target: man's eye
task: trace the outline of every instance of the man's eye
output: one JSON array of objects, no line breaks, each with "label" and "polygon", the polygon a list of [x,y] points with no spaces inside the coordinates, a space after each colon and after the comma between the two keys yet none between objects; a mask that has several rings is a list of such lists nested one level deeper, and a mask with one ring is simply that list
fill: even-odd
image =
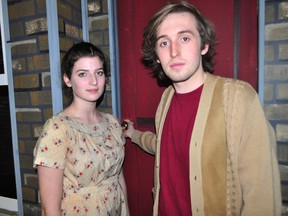
[{"label": "man's eye", "polygon": [[188,42],[190,39],[188,37],[184,37],[181,39],[185,42]]}]

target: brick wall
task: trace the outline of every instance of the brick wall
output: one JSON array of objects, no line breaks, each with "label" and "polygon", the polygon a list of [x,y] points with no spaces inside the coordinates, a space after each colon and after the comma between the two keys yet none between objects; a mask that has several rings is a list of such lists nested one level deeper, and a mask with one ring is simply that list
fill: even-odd
[{"label": "brick wall", "polygon": [[[43,74],[49,73],[49,56],[48,49],[43,49],[43,39],[47,34],[47,25],[45,1],[36,1],[32,0],[30,1],[8,3],[10,32],[11,39],[13,72],[17,125],[18,134],[19,154],[22,187],[22,191],[24,211],[24,215],[40,215],[40,211],[38,207],[37,175],[35,171],[32,167],[33,156],[32,154],[36,139],[34,133],[34,128],[41,126],[44,120],[43,110],[48,110],[51,115],[51,103],[50,82],[42,82]],[[41,103],[42,97],[45,97],[45,103]]]},{"label": "brick wall", "polygon": [[280,166],[282,188],[283,210],[283,215],[288,215],[288,1],[276,1],[266,0],[265,40],[265,98],[264,107],[266,115],[272,124],[276,132],[277,144],[277,154]]},{"label": "brick wall", "polygon": [[[20,166],[21,174],[24,215],[41,215],[40,200],[38,189],[38,179],[36,170],[32,168],[33,156],[33,149],[42,127],[44,123],[52,114],[52,105],[49,56],[46,7],[46,0],[28,0],[24,1],[8,1],[10,34],[11,38],[13,71],[18,137]],[[57,0],[58,14],[60,53],[62,57],[67,50],[75,43],[82,40],[82,30],[81,1],[67,0]],[[98,46],[109,56],[108,18],[107,11],[107,0],[96,0],[92,1],[88,1],[88,5],[90,36],[90,41]],[[111,112],[111,86],[108,78],[107,87],[107,91],[103,101],[99,108],[107,112]],[[67,100],[63,96],[64,102],[64,108]]]},{"label": "brick wall", "polygon": [[[101,49],[108,57],[109,58],[110,57],[109,48],[109,40],[108,17],[108,13],[107,0],[101,0],[103,1],[98,0],[96,0],[91,1],[87,1],[90,2],[88,6],[89,10],[88,9],[89,17],[89,34],[90,42],[101,48]],[[112,113],[112,107],[111,84],[110,79],[109,76],[106,80],[106,90],[104,98],[102,102],[98,108],[101,110],[106,111],[104,112]]]}]

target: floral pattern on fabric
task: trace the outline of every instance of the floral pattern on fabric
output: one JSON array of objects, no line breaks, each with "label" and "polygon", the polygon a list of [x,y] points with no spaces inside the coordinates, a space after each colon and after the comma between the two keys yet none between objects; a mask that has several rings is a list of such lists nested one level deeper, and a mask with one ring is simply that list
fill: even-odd
[{"label": "floral pattern on fabric", "polygon": [[68,216],[75,215],[126,215],[126,205],[123,192],[118,180],[124,159],[124,146],[125,142],[119,122],[111,114],[101,113],[104,119],[101,123],[90,125],[82,124],[60,112],[60,113],[47,120],[43,128],[41,136],[37,142],[34,152],[34,167],[41,166],[64,170],[63,191],[61,207],[62,209],[62,215]]}]

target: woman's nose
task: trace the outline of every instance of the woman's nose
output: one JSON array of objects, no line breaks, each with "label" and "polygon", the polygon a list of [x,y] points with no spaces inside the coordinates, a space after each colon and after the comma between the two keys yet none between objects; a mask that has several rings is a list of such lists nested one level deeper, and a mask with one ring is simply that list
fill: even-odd
[{"label": "woman's nose", "polygon": [[98,82],[97,77],[96,75],[92,75],[90,80],[90,84],[93,85],[97,85]]}]

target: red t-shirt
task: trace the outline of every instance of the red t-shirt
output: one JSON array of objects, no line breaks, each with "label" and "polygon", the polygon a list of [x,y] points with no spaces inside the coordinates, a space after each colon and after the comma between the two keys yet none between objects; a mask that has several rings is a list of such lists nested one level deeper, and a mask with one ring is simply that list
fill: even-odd
[{"label": "red t-shirt", "polygon": [[161,141],[160,158],[160,186],[161,184],[159,202],[159,216],[183,216],[192,215],[190,194],[189,171],[189,146],[193,128],[203,87],[203,85],[189,93],[181,94],[175,93],[172,99],[164,125]]}]

